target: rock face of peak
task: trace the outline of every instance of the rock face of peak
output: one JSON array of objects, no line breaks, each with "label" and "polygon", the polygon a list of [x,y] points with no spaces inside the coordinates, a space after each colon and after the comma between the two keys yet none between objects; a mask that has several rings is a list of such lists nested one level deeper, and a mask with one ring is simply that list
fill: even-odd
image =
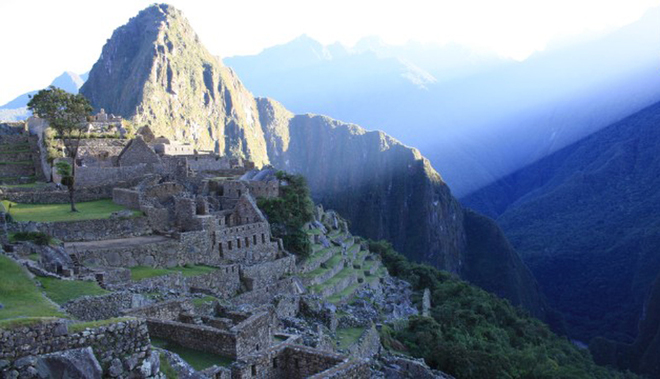
[{"label": "rock face of peak", "polygon": [[[180,12],[168,6],[153,5],[114,32],[81,92],[87,96],[95,107],[136,120],[138,126],[149,124],[155,135],[194,143],[199,148],[212,148],[224,155],[248,158],[258,165],[271,164],[277,168],[306,175],[316,201],[336,210],[350,221],[352,230],[372,239],[387,239],[400,251],[410,257],[456,273],[466,272],[464,267],[479,259],[487,262],[517,253],[509,248],[499,255],[484,252],[485,256],[469,253],[463,210],[439,175],[416,149],[410,148],[381,132],[369,132],[357,126],[316,115],[295,115],[273,100],[253,97],[233,72],[224,66],[203,47]],[[532,276],[521,266],[506,266],[507,270],[523,270],[510,276],[523,279],[524,285],[511,286],[512,280],[497,286],[497,293],[529,309],[535,315],[543,318],[542,300]],[[475,282],[489,284],[499,279],[478,278]]]},{"label": "rock face of peak", "polygon": [[88,81],[80,90],[96,108],[103,108],[108,112],[134,119],[138,125],[148,124],[156,136],[162,136],[192,143],[199,149],[215,151],[225,155],[241,156],[253,160],[258,166],[268,163],[265,146],[254,98],[244,87],[234,73],[206,50],[181,12],[168,5],[154,5],[142,11],[125,25],[116,30],[103,48],[101,57],[91,70]]}]

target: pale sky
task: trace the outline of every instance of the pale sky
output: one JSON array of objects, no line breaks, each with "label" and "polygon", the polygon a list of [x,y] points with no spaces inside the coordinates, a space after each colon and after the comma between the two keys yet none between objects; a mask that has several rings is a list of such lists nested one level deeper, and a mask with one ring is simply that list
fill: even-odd
[{"label": "pale sky", "polygon": [[[326,44],[338,41],[350,46],[362,37],[377,35],[388,43],[399,44],[411,40],[442,44],[450,41],[495,51],[501,55],[521,59],[543,49],[550,40],[617,28],[637,20],[648,8],[660,5],[660,0],[410,0],[403,1],[377,0],[237,0],[227,1],[173,0],[169,3],[182,10],[210,52],[221,57],[257,53],[264,48],[286,42],[304,33]],[[0,62],[0,105],[23,93],[44,87],[64,71],[87,72],[100,55],[102,46],[115,29],[153,2],[142,0],[114,0],[110,2],[83,0],[0,0],[0,45],[3,53]]]}]

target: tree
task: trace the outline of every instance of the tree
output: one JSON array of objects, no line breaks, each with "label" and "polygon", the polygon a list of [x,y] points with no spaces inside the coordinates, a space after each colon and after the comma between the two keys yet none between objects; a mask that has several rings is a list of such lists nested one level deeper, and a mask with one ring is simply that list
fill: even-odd
[{"label": "tree", "polygon": [[313,204],[305,178],[300,175],[293,175],[280,171],[276,173],[277,180],[285,184],[280,187],[280,196],[276,198],[258,198],[258,207],[264,212],[271,226],[271,230],[274,237],[282,239],[286,249],[302,258],[308,257],[311,251],[311,244],[307,235],[303,228],[306,223],[313,220]]},{"label": "tree", "polygon": [[63,143],[67,156],[73,159],[70,175],[64,184],[68,187],[72,213],[77,211],[74,200],[76,162],[81,138],[85,130],[87,118],[91,114],[92,108],[87,99],[80,94],[75,95],[53,86],[40,91],[32,97],[28,104],[28,108],[36,115],[48,121],[50,127],[56,132],[57,136]]}]

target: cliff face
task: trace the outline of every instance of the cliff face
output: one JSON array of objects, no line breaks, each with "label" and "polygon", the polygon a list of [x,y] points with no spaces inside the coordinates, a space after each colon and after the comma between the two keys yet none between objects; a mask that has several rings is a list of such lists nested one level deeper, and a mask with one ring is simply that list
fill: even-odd
[{"label": "cliff face", "polygon": [[116,30],[103,48],[101,56],[90,72],[89,79],[80,90],[96,108],[103,108],[108,112],[131,118],[139,125],[148,124],[156,136],[164,136],[178,140],[191,142],[198,148],[251,159],[258,165],[266,164],[268,160],[257,112],[255,99],[244,87],[233,72],[205,49],[181,12],[168,5],[154,5],[142,11],[125,25]]},{"label": "cliff face", "polygon": [[456,272],[460,270],[462,255],[465,250],[465,236],[462,224],[462,210],[438,174],[416,149],[408,148],[380,131],[368,132],[358,126],[344,123],[323,116],[305,115],[293,116],[271,110],[281,107],[272,101],[260,100],[260,109],[268,146],[268,153],[272,164],[288,171],[301,173],[308,179],[314,198],[325,206],[334,209],[351,221],[351,227],[356,233],[374,238],[391,240],[398,250],[404,252],[412,259],[429,262],[445,270]]},{"label": "cliff face", "polygon": [[[141,12],[126,25],[117,29],[104,47],[102,55],[91,71],[89,80],[81,90],[97,108],[132,118],[140,125],[148,123],[155,134],[193,142],[200,148],[212,148],[224,155],[239,156],[251,159],[258,165],[271,164],[278,168],[306,175],[316,201],[337,211],[351,222],[352,231],[373,239],[388,239],[401,252],[412,258],[455,273],[463,273],[468,251],[462,209],[439,175],[416,149],[407,147],[382,132],[369,132],[357,126],[314,115],[295,115],[271,99],[255,99],[232,72],[206,51],[180,12],[167,5],[154,5]],[[518,294],[521,289],[510,287],[508,283],[497,288],[497,293],[541,315],[537,304]],[[527,280],[521,287],[534,291],[536,287],[533,278],[523,276]],[[501,259],[501,255],[491,254],[483,259]],[[515,251],[505,249],[503,256],[516,255]],[[506,269],[519,270],[513,266]]]}]

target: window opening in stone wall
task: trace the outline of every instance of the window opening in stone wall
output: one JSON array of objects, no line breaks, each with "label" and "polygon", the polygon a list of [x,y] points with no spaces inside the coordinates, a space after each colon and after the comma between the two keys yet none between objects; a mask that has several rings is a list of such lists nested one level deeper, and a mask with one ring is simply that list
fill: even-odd
[{"label": "window opening in stone wall", "polygon": [[232,241],[229,241],[227,242],[228,250],[232,250]]},{"label": "window opening in stone wall", "polygon": [[276,356],[275,358],[273,358],[272,362],[272,366],[273,368],[277,368],[278,367],[278,363],[277,358]]},{"label": "window opening in stone wall", "polygon": [[245,237],[245,244],[246,248],[249,247],[249,238],[247,237]]},{"label": "window opening in stone wall", "polygon": [[253,235],[253,244],[256,245],[257,243],[257,235],[255,235],[257,234]]},{"label": "window opening in stone wall", "polygon": [[256,365],[253,365],[252,364],[251,369],[252,376],[256,376],[257,374],[257,370]]},{"label": "window opening in stone wall", "polygon": [[219,254],[222,258],[223,254],[223,248],[222,244],[223,245],[221,241],[219,244]]},{"label": "window opening in stone wall", "polygon": [[241,247],[241,240],[239,237],[237,240],[237,248],[240,249]]},{"label": "window opening in stone wall", "polygon": [[263,232],[261,235],[262,243],[263,243],[267,242],[265,240],[265,235]]}]

